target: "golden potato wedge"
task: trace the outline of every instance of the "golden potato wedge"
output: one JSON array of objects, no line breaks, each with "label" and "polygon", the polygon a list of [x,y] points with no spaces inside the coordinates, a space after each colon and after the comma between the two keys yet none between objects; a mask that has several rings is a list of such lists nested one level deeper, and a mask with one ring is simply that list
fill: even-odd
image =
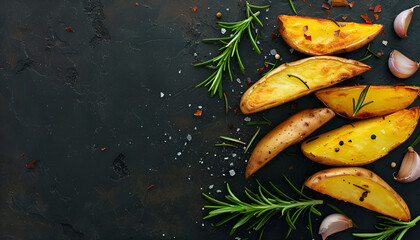
[{"label": "golden potato wedge", "polygon": [[333,55],[341,53],[353,51],[363,46],[371,41],[383,30],[384,26],[377,24],[363,24],[351,22],[336,22],[331,20],[307,17],[280,15],[279,14],[278,19],[279,30],[282,37],[286,43],[294,49],[305,54],[312,55]]},{"label": "golden potato wedge", "polygon": [[361,166],[372,162],[386,155],[392,150],[408,139],[416,127],[419,117],[419,107],[414,107],[408,110],[405,109],[386,116],[367,119],[348,124],[334,130],[330,131],[308,140],[302,143],[301,148],[304,155],[310,159],[321,164],[337,166]]},{"label": "golden potato wedge", "polygon": [[284,64],[278,67],[266,75],[249,88],[242,97],[240,104],[241,111],[245,114],[253,113],[265,110],[296,99],[311,93],[317,90],[328,87],[370,70],[370,66],[364,64],[354,60],[347,59],[331,56],[319,56],[307,58],[294,62]]},{"label": "golden potato wedge", "polygon": [[307,109],[293,115],[281,123],[261,139],[254,149],[247,165],[245,176],[248,178],[263,166],[276,156],[276,155],[289,146],[294,144],[302,140],[308,136],[314,131],[333,118],[335,114],[331,109],[325,108],[318,108],[316,109]]},{"label": "golden potato wedge", "polygon": [[321,90],[315,93],[316,97],[324,103],[327,107],[332,109],[339,115],[346,118],[355,119],[361,119],[385,115],[407,108],[417,97],[420,91],[420,87],[412,86],[370,86],[365,99],[364,103],[372,101],[372,103],[365,106],[358,111],[354,117],[353,114],[353,98],[357,104],[360,94],[366,86],[364,85],[358,85],[356,86],[351,86],[330,88]]},{"label": "golden potato wedge", "polygon": [[334,198],[355,204],[360,206],[403,221],[410,221],[411,216],[408,206],[398,193],[393,190],[384,180],[374,173],[366,169],[358,167],[345,167],[343,168],[333,168],[321,171],[314,174],[305,181],[304,185],[323,194],[326,194]]}]

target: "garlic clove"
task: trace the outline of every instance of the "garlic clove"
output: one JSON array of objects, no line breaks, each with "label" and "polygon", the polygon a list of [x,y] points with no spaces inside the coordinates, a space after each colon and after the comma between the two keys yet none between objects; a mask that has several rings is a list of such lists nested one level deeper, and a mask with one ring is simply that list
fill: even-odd
[{"label": "garlic clove", "polygon": [[415,8],[420,6],[420,5],[417,5],[409,9],[403,11],[399,14],[397,16],[394,21],[394,29],[396,33],[399,37],[403,38],[407,36],[407,32],[410,22],[412,18],[413,14]]},{"label": "garlic clove", "polygon": [[351,219],[346,216],[342,214],[336,213],[334,213],[324,218],[320,226],[319,230],[319,234],[321,234],[323,240],[324,240],[329,236],[333,234],[347,229],[353,227],[353,224]]},{"label": "garlic clove", "polygon": [[388,63],[389,68],[393,75],[399,78],[403,79],[407,78],[411,76],[417,71],[419,67],[419,63],[416,62],[410,59],[397,50],[393,50],[390,54],[389,58]]},{"label": "garlic clove", "polygon": [[406,183],[415,181],[416,180],[420,177],[420,156],[416,153],[412,147],[409,147],[409,148],[402,161],[402,163],[399,171],[396,177],[394,175],[394,179],[397,181]]}]

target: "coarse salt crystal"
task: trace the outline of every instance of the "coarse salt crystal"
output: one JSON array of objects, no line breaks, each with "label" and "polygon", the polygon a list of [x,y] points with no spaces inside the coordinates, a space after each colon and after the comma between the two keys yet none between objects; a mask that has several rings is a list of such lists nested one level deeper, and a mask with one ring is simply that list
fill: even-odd
[{"label": "coarse salt crystal", "polygon": [[270,52],[271,55],[276,55],[277,53],[276,49],[271,49]]},{"label": "coarse salt crystal", "polygon": [[187,138],[188,141],[191,141],[192,139],[192,137],[189,133],[186,138]]},{"label": "coarse salt crystal", "polygon": [[213,185],[209,185],[209,189],[213,189],[214,185],[212,184]]},{"label": "coarse salt crystal", "polygon": [[225,28],[221,28],[221,34],[225,34],[227,30]]},{"label": "coarse salt crystal", "polygon": [[245,116],[244,121],[248,122],[252,120],[251,119],[250,117],[246,117]]},{"label": "coarse salt crystal", "polygon": [[234,170],[232,168],[229,172],[230,176],[232,176],[232,177],[236,174]]},{"label": "coarse salt crystal", "polygon": [[160,92],[160,97],[163,98],[165,94],[162,92]]},{"label": "coarse salt crystal", "polygon": [[235,80],[239,83],[241,83],[241,82],[240,78],[238,78]]},{"label": "coarse salt crystal", "polygon": [[383,40],[382,43],[384,46],[387,46],[388,42],[389,41]]}]

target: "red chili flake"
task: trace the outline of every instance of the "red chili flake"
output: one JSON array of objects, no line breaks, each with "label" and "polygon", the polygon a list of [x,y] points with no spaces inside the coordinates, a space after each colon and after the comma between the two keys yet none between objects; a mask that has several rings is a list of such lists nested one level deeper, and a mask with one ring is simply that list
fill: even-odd
[{"label": "red chili flake", "polygon": [[326,9],[330,9],[331,7],[329,3],[328,2],[324,2],[324,5],[323,3],[322,8]]},{"label": "red chili flake", "polygon": [[235,108],[234,111],[235,116],[236,115],[238,110],[238,108]]},{"label": "red chili flake", "polygon": [[268,68],[270,66],[266,63],[264,63],[265,67]]},{"label": "red chili flake", "polygon": [[57,70],[61,72],[63,71],[61,69],[57,67]]},{"label": "red chili flake", "polygon": [[293,164],[292,166],[291,164],[289,167],[289,170],[293,170],[294,168]]},{"label": "red chili flake", "polygon": [[194,116],[202,116],[202,110],[197,110],[194,114]]},{"label": "red chili flake", "polygon": [[349,16],[344,16],[341,18],[345,21],[348,17]]},{"label": "red chili flake", "polygon": [[302,28],[305,33],[308,29],[308,26],[305,26]]},{"label": "red chili flake", "polygon": [[225,94],[223,95],[228,96],[228,93],[226,92],[223,93]]},{"label": "red chili flake", "polygon": [[330,14],[330,11],[328,10],[325,11],[326,14]]},{"label": "red chili flake", "polygon": [[104,147],[100,149],[102,152],[106,150],[108,148]]},{"label": "red chili flake", "polygon": [[384,36],[386,36],[386,32],[383,30],[382,29],[381,34]]},{"label": "red chili flake", "polygon": [[334,33],[334,36],[339,37],[340,31],[341,30],[336,30],[338,31],[334,31],[333,35]]},{"label": "red chili flake", "polygon": [[373,15],[377,21],[379,19],[379,15],[377,14],[373,14]]},{"label": "red chili flake", "polygon": [[22,152],[20,156],[22,157],[26,156],[25,155],[24,151],[23,154]]},{"label": "red chili flake", "polygon": [[312,41],[312,39],[310,35],[309,36],[305,34],[304,35],[305,39],[311,41]]},{"label": "red chili flake", "polygon": [[134,4],[137,6],[139,6],[139,3],[137,2]]},{"label": "red chili flake", "polygon": [[271,32],[271,38],[274,39],[278,37],[278,34],[273,32]]},{"label": "red chili flake", "polygon": [[195,13],[197,10],[197,6],[193,6],[193,8],[192,8]]},{"label": "red chili flake", "polygon": [[361,16],[366,23],[371,24],[372,22],[369,18],[366,13],[362,14]]},{"label": "red chili flake", "polygon": [[370,6],[369,9],[370,11],[374,10],[374,7]]},{"label": "red chili flake", "polygon": [[66,27],[65,30],[69,32],[76,32],[70,27]]},{"label": "red chili flake", "polygon": [[260,73],[262,73],[264,68],[259,68],[256,70]]},{"label": "red chili flake", "polygon": [[152,189],[154,186],[154,184],[152,184],[148,186],[147,189],[148,190]]},{"label": "red chili flake", "polygon": [[307,1],[303,0],[304,3]]},{"label": "red chili flake", "polygon": [[250,77],[247,77],[247,83],[248,85],[252,83],[252,81]]},{"label": "red chili flake", "polygon": [[26,167],[29,169],[33,169],[34,168],[36,163],[37,163],[37,160],[33,160],[32,162],[28,163]]},{"label": "red chili flake", "polygon": [[381,9],[381,5],[379,4],[375,6],[374,11],[376,13],[378,13],[382,11]]},{"label": "red chili flake", "polygon": [[349,3],[348,7],[349,6],[351,8],[354,6],[355,2],[354,0],[353,2]]}]

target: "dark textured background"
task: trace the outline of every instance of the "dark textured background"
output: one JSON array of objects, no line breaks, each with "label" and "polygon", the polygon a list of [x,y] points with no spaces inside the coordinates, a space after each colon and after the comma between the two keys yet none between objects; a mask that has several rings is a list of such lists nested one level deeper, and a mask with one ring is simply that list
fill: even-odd
[{"label": "dark textured background", "polygon": [[[240,43],[240,51],[246,70],[242,76],[233,62],[234,82],[224,81],[224,91],[228,93],[230,112],[225,117],[223,101],[210,97],[205,88],[193,88],[210,74],[209,70],[192,67],[196,63],[216,55],[218,46],[201,43],[202,38],[221,36],[215,16],[218,11],[223,13],[222,21],[236,21],[244,18],[244,1],[198,0],[0,0],[0,239],[214,239],[257,238],[257,233],[240,230],[232,238],[228,235],[231,224],[215,228],[216,220],[201,220],[207,212],[201,209],[207,202],[199,195],[204,192],[221,199],[226,194],[225,183],[229,183],[240,197],[244,187],[255,189],[254,177],[265,183],[272,181],[282,189],[287,189],[280,176],[284,173],[299,186],[309,175],[327,167],[311,162],[300,153],[297,145],[287,149],[249,180],[244,180],[245,160],[250,157],[240,149],[220,149],[213,146],[221,135],[249,140],[257,128],[244,124],[245,115],[232,113],[247,87],[246,78],[250,77],[254,82],[261,77],[256,71],[266,61],[274,62],[270,50],[275,49],[282,57],[282,63],[297,60],[306,56],[295,52],[291,54],[281,38],[271,39],[270,32],[277,32],[276,15],[293,13],[287,0],[274,1],[269,11],[263,10],[260,17],[265,27],[258,32],[262,55],[252,53],[247,36]],[[355,8],[334,8],[328,16],[321,7],[323,1],[293,0],[299,15],[338,19],[349,15],[348,21],[364,22],[359,15],[366,12],[374,19],[367,7],[383,4],[378,22],[385,25],[386,36],[379,35],[371,44],[374,51],[384,50],[386,56],[380,59],[372,58],[364,62],[372,66],[372,70],[340,85],[370,83],[380,85],[401,83],[418,85],[419,73],[409,79],[401,81],[392,76],[387,67],[387,56],[393,48],[418,61],[420,14],[416,9],[406,40],[397,38],[392,28],[393,19],[401,11],[415,4],[415,0],[400,1],[356,0]],[[403,184],[392,181],[391,161],[401,162],[403,149],[413,141],[414,136],[387,156],[365,167],[381,175],[406,201],[414,217],[420,214],[419,182]],[[304,108],[323,106],[312,94],[296,101],[294,110],[291,103],[250,116],[253,121],[265,116],[273,121],[273,126],[264,126],[257,140],[288,116]],[[307,190],[308,195],[334,204],[349,214],[364,231],[373,231],[377,213]],[[288,229],[283,219],[273,218],[267,228],[263,239],[282,239]],[[289,239],[310,239],[305,222],[301,222]],[[337,117],[319,129],[315,134],[335,128],[350,121]],[[420,231],[418,226],[407,234],[406,240],[419,239]],[[361,49],[341,56],[356,59],[361,58],[365,50]],[[353,239],[349,230],[330,237],[343,240]],[[27,169],[25,164],[38,159],[35,169]],[[203,117],[193,117],[193,113],[201,107],[203,111]],[[323,205],[320,210],[326,215],[333,211]],[[314,218],[315,233],[322,218]],[[252,4],[268,4],[267,0],[254,0]],[[228,175],[231,168],[237,173],[234,177]],[[73,27],[74,33],[66,31],[65,27]],[[115,160],[121,152],[126,158]],[[381,45],[382,40],[388,40],[388,46]],[[413,105],[420,105],[417,99]]]}]

